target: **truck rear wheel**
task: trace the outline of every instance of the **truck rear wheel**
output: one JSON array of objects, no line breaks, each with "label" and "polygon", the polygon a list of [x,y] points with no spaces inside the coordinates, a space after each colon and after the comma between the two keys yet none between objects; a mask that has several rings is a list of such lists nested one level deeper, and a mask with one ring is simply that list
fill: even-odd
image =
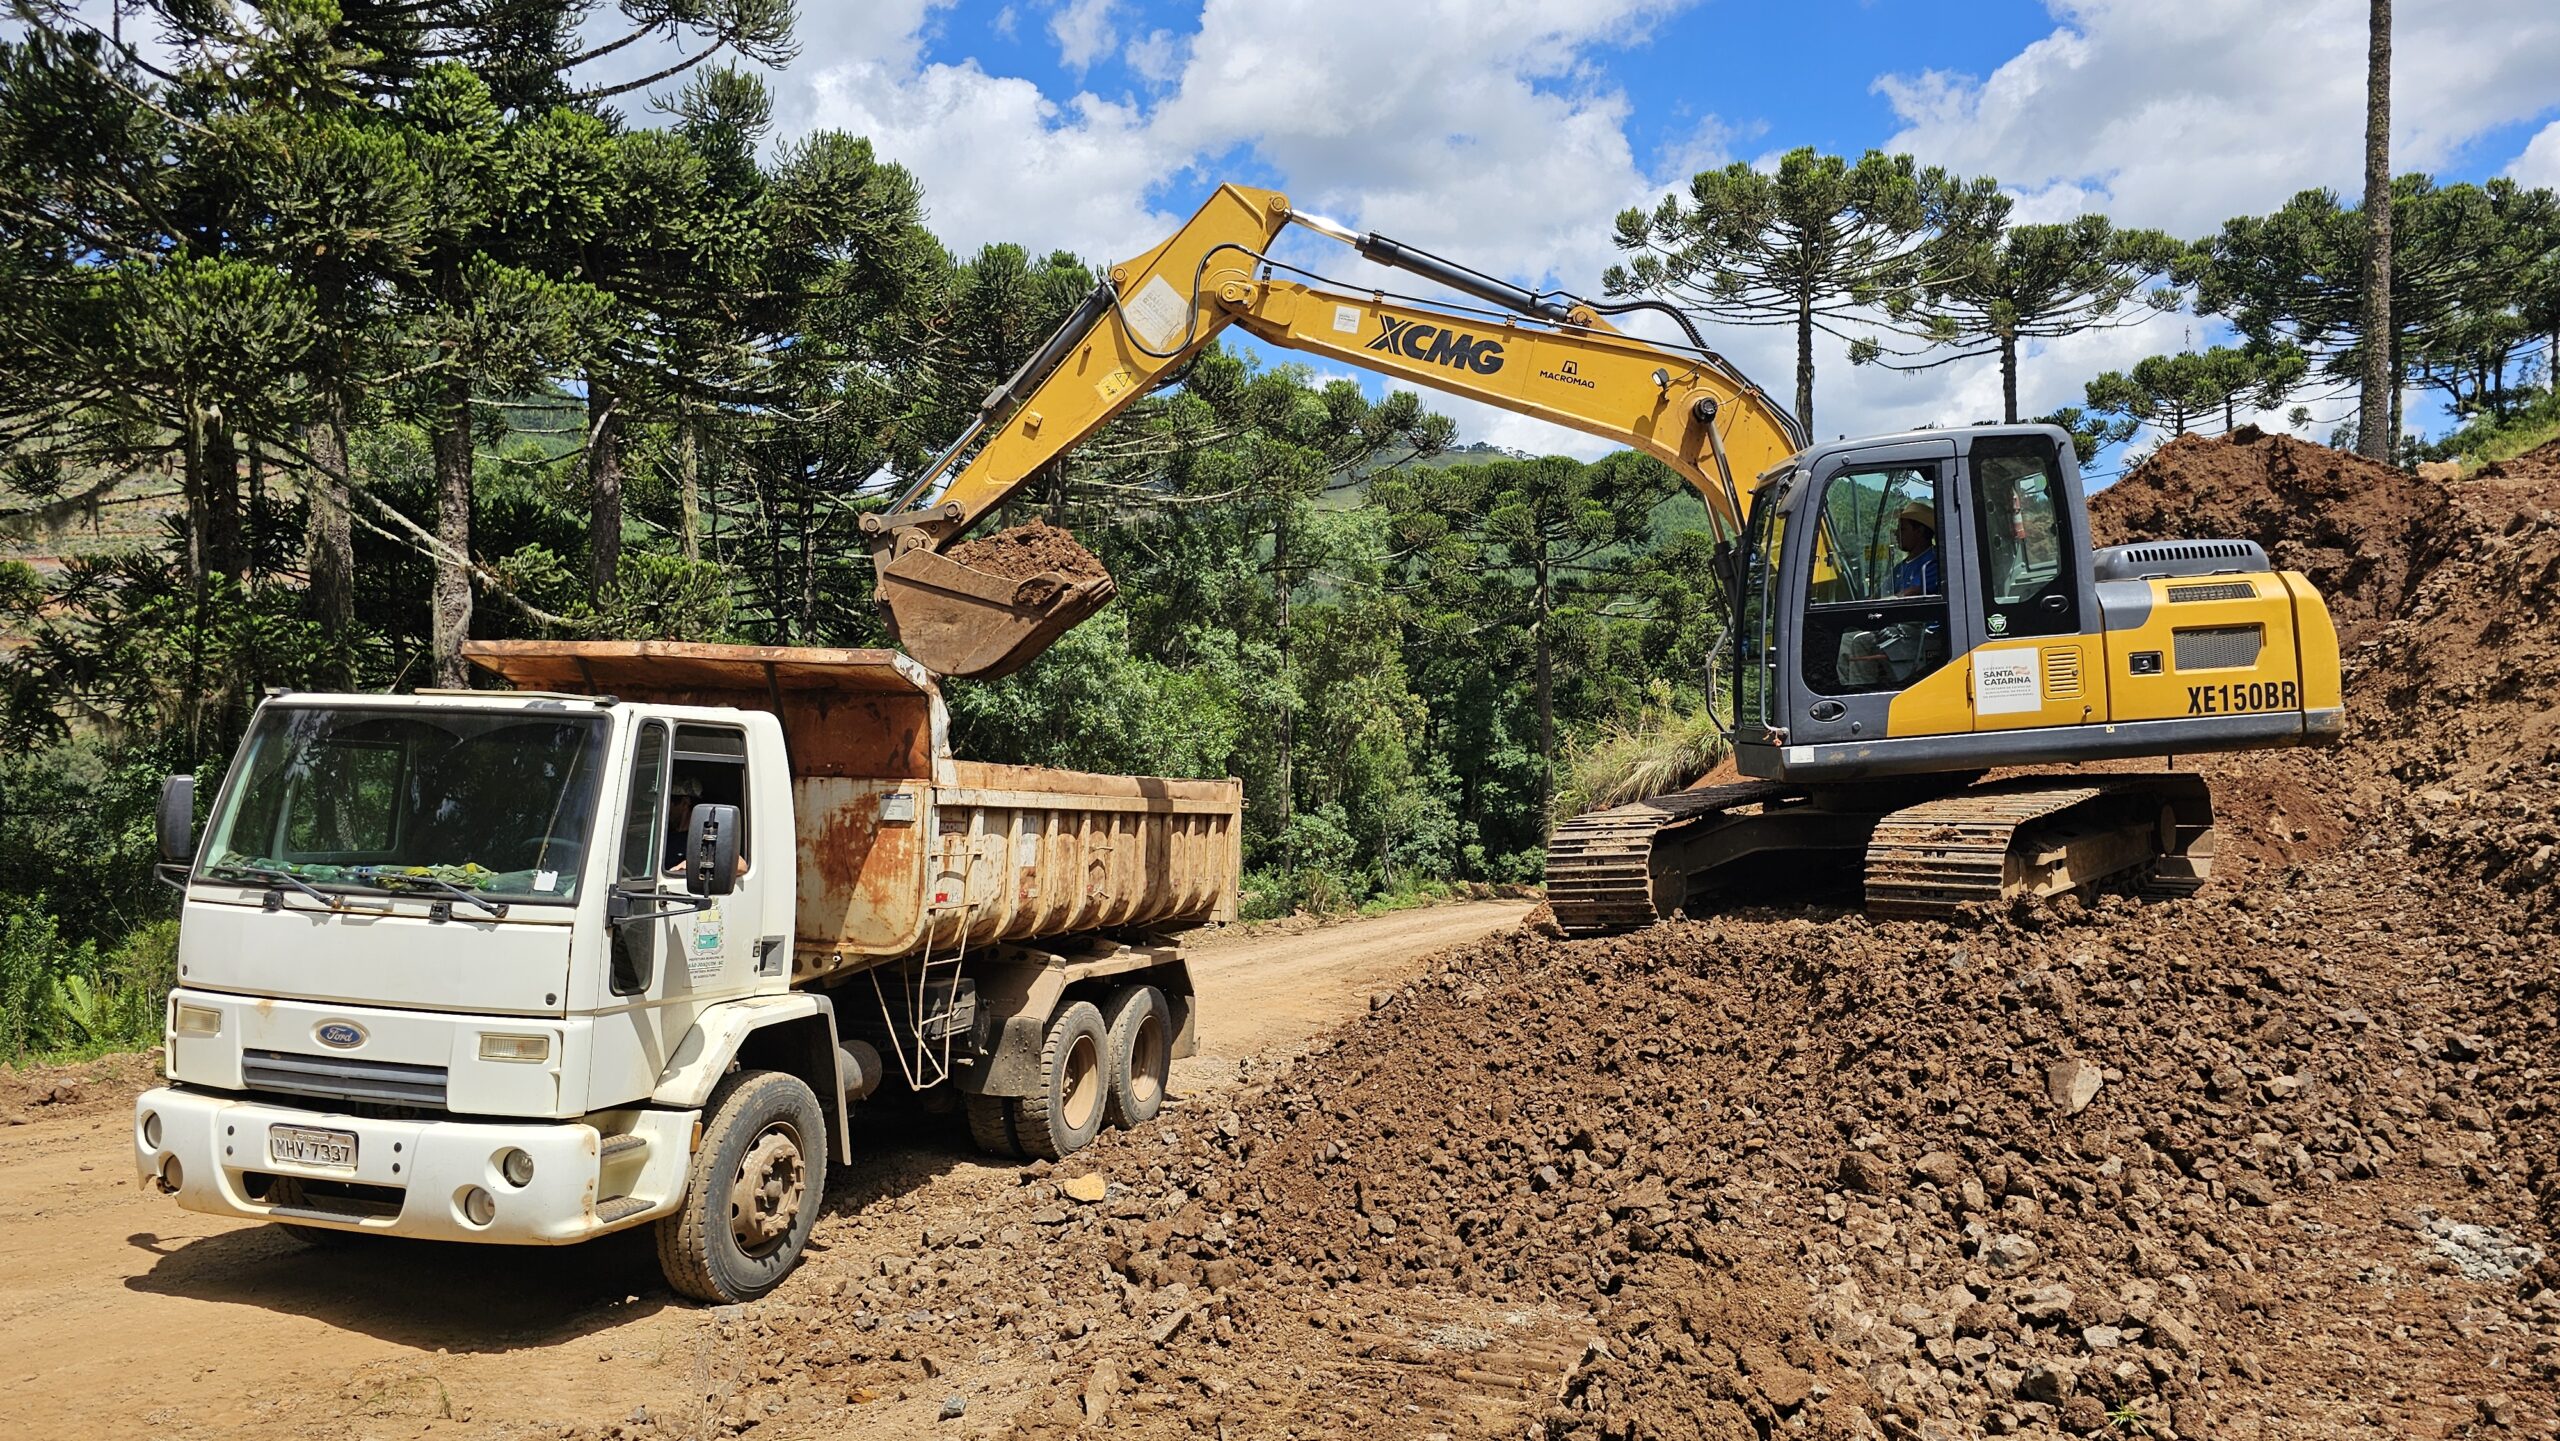
[{"label": "truck rear wheel", "polygon": [[1099,1134],[1107,1118],[1110,1083],[1110,1040],[1100,1011],[1090,1002],[1076,1001],[1062,1008],[1052,1020],[1043,1046],[1039,1091],[1013,1101],[1013,1132],[1018,1143],[1031,1156],[1055,1160],[1083,1148]]},{"label": "truck rear wheel", "polygon": [[979,1148],[995,1156],[1018,1158],[1024,1154],[1016,1138],[1013,1123],[1014,1099],[1003,1096],[964,1094],[963,1102],[972,1139]]},{"label": "truck rear wheel", "polygon": [[1129,1130],[1151,1119],[1160,1111],[1165,1098],[1171,1058],[1169,1010],[1162,992],[1154,986],[1129,986],[1113,998],[1109,1025],[1110,1055],[1109,1121],[1115,1126]]},{"label": "truck rear wheel", "polygon": [[706,1303],[735,1303],[756,1299],[776,1287],[800,1259],[823,1201],[827,1159],[825,1122],[815,1094],[800,1078],[777,1071],[742,1071],[716,1091],[687,1177],[686,1196],[679,1211],[658,1221],[656,1236],[662,1271],[678,1293]]}]

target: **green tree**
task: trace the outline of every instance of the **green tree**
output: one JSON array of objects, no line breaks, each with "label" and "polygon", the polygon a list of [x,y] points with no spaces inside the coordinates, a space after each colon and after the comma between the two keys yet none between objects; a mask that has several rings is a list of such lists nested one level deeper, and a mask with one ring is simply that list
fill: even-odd
[{"label": "green tree", "polygon": [[[2395,322],[2393,313],[2394,221],[2393,188],[2389,155],[2391,52],[2391,0],[2369,0],[2367,96],[2363,194],[2364,246],[2359,329],[2367,335],[2399,334],[2404,322]],[[2398,433],[2400,369],[2397,351],[2377,346],[2367,348],[2359,385],[2358,449],[2366,458],[2387,462],[2393,459],[2393,438]]]},{"label": "green tree", "polygon": [[2439,187],[2427,175],[2402,175],[2392,185],[2391,330],[2378,338],[2364,331],[2367,229],[2362,215],[2325,190],[2303,191],[2272,215],[2231,218],[2186,261],[2182,275],[2194,282],[2200,312],[2228,316],[2252,344],[2289,343],[2302,350],[2319,373],[2344,385],[2361,382],[2367,344],[2386,346],[2393,434],[2400,428],[2398,397],[2412,352],[2438,345],[2468,317],[2506,310],[2523,291],[2538,251],[2523,238],[2547,235],[2554,206],[2551,191],[2522,189],[2506,179]]},{"label": "green tree", "polygon": [[2106,217],[2092,214],[2066,223],[2008,226],[1997,234],[1961,233],[1948,239],[1935,263],[1936,278],[1918,292],[1900,291],[1886,298],[1885,313],[1910,325],[1929,343],[1925,348],[1901,350],[1875,338],[1861,339],[1850,346],[1852,363],[1878,363],[1895,370],[1914,371],[1996,354],[2002,375],[2003,421],[2019,421],[2019,363],[2022,344],[2135,323],[2180,304],[2179,290],[2163,284],[2186,247],[2159,230],[2119,230]]},{"label": "green tree", "polygon": [[1630,589],[1625,554],[1652,538],[1655,511],[1682,488],[1668,468],[1629,451],[1588,465],[1560,456],[1430,470],[1403,469],[1381,476],[1372,487],[1372,498],[1394,518],[1400,544],[1410,552],[1434,610],[1492,640],[1487,650],[1513,649],[1527,665],[1538,765],[1536,811],[1543,816],[1553,795],[1558,744],[1558,658],[1599,650],[1611,603]]},{"label": "green tree", "polygon": [[2107,372],[2086,384],[2088,410],[2117,420],[2123,429],[2106,434],[2109,439],[2128,438],[2143,425],[2155,427],[2175,438],[2219,411],[2224,431],[2235,426],[2240,405],[2263,411],[2279,407],[2306,376],[2309,364],[2300,351],[2282,346],[2259,349],[2214,347],[2209,350],[2148,357],[2125,372]]},{"label": "green tree", "polygon": [[1813,434],[1814,336],[1817,331],[1849,339],[1848,327],[1954,278],[1945,261],[1970,249],[1973,237],[1989,235],[2005,218],[2009,203],[1990,179],[1963,180],[1938,167],[1921,168],[1910,156],[1869,151],[1854,162],[1805,147],[1786,153],[1773,174],[1739,163],[1693,177],[1686,201],[1668,195],[1650,213],[1632,208],[1617,217],[1615,244],[1637,254],[1629,264],[1611,267],[1604,281],[1611,294],[1645,293],[1727,324],[1789,327],[1796,341],[1795,414],[1807,435]]}]

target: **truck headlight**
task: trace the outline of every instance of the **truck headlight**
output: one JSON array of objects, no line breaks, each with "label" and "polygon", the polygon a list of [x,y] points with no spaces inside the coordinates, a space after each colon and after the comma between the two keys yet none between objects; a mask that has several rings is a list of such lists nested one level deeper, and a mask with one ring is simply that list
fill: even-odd
[{"label": "truck headlight", "polygon": [[222,1014],[218,1009],[181,1003],[175,1007],[173,1030],[176,1035],[192,1037],[209,1037],[219,1034]]},{"label": "truck headlight", "polygon": [[520,1189],[530,1184],[534,1174],[534,1161],[530,1154],[519,1148],[510,1147],[501,1152],[497,1158],[499,1171],[507,1184]]},{"label": "truck headlight", "polygon": [[551,1039],[547,1034],[480,1033],[478,1043],[478,1056],[482,1061],[503,1062],[542,1062],[548,1059]]}]

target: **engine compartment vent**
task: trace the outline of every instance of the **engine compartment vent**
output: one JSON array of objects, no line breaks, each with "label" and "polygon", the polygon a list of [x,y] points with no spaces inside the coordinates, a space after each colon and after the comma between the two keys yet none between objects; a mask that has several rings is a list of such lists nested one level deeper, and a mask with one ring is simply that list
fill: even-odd
[{"label": "engine compartment vent", "polygon": [[2107,581],[2267,572],[2274,569],[2262,546],[2252,540],[2216,539],[2129,544],[2099,548],[2094,557],[2094,575],[2098,581]]},{"label": "engine compartment vent", "polygon": [[2167,589],[2167,599],[2173,604],[2252,599],[2257,595],[2255,584],[2244,581],[2228,581],[2196,584],[2170,585]]}]

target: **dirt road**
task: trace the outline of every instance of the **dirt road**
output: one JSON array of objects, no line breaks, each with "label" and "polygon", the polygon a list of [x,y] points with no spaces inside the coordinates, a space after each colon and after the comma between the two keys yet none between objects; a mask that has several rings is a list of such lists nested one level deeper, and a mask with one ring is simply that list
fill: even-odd
[{"label": "dirt road", "polygon": [[[273,1228],[192,1215],[137,1189],[130,1171],[126,1097],[96,1093],[71,1106],[33,1107],[29,1123],[0,1129],[0,1410],[17,1434],[48,1436],[264,1436],[551,1435],[561,1426],[624,1422],[642,1407],[672,1435],[723,1382],[718,1315],[677,1304],[657,1282],[646,1234],[560,1252],[375,1241],[339,1252],[310,1250]],[[1287,1054],[1413,973],[1427,954],[1517,924],[1527,902],[1488,902],[1409,912],[1288,935],[1225,934],[1202,945],[1195,975],[1203,1001],[1202,1053],[1176,1082],[1196,1091],[1224,1084],[1246,1060]],[[980,1161],[953,1124],[889,1117],[872,1123],[869,1159],[834,1189],[809,1268],[777,1294],[830,1284],[829,1247],[868,1249],[917,1227],[965,1225],[984,1197],[1018,1190],[1018,1170]]]}]

